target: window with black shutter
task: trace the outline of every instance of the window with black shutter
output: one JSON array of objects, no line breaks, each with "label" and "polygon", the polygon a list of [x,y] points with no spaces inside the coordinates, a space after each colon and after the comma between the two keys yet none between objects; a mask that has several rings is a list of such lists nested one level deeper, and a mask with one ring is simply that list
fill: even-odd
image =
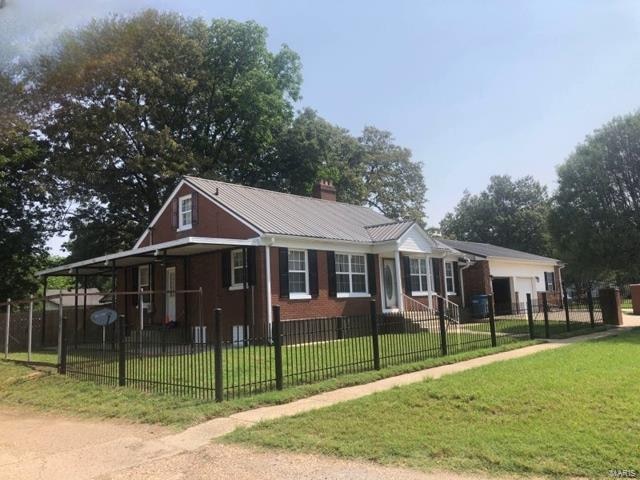
[{"label": "window with black shutter", "polygon": [[308,250],[307,254],[308,258],[309,284],[309,294],[313,296],[318,296],[319,292],[318,277],[318,269],[317,250]]},{"label": "window with black shutter", "polygon": [[289,257],[287,248],[280,247],[278,250],[279,260],[279,280],[280,298],[289,298]]},{"label": "window with black shutter", "polygon": [[337,295],[336,267],[335,260],[335,252],[331,251],[327,251],[327,260],[328,282],[328,295],[331,297],[336,297]]}]

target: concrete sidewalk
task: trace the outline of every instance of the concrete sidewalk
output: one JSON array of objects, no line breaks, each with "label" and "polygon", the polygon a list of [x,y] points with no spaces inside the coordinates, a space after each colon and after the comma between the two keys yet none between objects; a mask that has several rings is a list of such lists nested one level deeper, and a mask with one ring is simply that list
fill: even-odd
[{"label": "concrete sidewalk", "polygon": [[[171,466],[179,457],[186,458],[192,453],[198,457],[206,451],[208,456],[217,455],[218,449],[210,446],[211,440],[222,436],[241,426],[250,426],[264,420],[289,416],[401,386],[432,379],[501,361],[519,358],[541,352],[564,347],[571,344],[619,334],[619,329],[535,345],[384,379],[367,384],[339,389],[285,404],[260,408],[209,421],[176,434],[163,435],[164,430],[156,427],[156,435],[151,434],[154,427],[116,424],[104,421],[105,432],[100,431],[99,423],[64,418],[55,431],[65,431],[65,435],[49,431],[50,421],[33,418],[28,420],[28,415],[0,415],[0,425],[4,431],[23,431],[29,435],[11,435],[0,442],[0,478],[42,479],[73,479],[109,478],[113,475],[135,470],[144,478],[144,470],[154,465]],[[48,439],[48,449],[38,448],[26,439],[43,436]],[[399,475],[380,469],[381,478],[393,478]],[[251,459],[243,454],[243,466]],[[340,463],[349,471],[351,463]],[[81,438],[80,442],[69,441],[70,438]],[[220,478],[229,478],[219,470]],[[167,478],[163,474],[151,478]],[[311,476],[310,478],[327,478],[320,476]],[[427,478],[416,474],[415,478]],[[51,443],[52,436],[58,438]]]}]

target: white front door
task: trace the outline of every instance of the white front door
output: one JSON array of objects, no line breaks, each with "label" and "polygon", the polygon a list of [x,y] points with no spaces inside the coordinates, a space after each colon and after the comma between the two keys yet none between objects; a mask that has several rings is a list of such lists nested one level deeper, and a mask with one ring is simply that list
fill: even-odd
[{"label": "white front door", "polygon": [[176,321],[176,271],[175,267],[166,267],[165,288],[166,292],[165,311],[166,312],[165,319],[165,323]]},{"label": "white front door", "polygon": [[384,301],[384,309],[393,309],[398,307],[397,290],[397,284],[395,260],[393,259],[383,258],[382,278]]}]

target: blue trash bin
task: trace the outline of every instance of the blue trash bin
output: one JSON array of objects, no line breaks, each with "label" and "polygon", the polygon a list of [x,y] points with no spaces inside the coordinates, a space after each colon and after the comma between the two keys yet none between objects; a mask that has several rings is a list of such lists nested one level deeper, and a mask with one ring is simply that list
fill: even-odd
[{"label": "blue trash bin", "polygon": [[489,315],[489,306],[488,304],[489,296],[485,294],[480,294],[471,296],[471,304],[472,316],[475,318],[487,318]]}]

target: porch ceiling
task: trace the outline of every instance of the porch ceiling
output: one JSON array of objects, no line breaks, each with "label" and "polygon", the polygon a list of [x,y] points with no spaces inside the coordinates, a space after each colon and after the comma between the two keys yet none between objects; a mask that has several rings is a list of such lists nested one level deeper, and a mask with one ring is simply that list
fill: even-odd
[{"label": "porch ceiling", "polygon": [[255,246],[260,244],[258,237],[246,240],[239,239],[194,237],[187,237],[182,239],[105,255],[36,272],[40,276],[73,276],[110,274],[113,267],[119,268],[144,264],[154,260],[160,260],[164,258],[183,257],[205,253],[231,247]]}]

